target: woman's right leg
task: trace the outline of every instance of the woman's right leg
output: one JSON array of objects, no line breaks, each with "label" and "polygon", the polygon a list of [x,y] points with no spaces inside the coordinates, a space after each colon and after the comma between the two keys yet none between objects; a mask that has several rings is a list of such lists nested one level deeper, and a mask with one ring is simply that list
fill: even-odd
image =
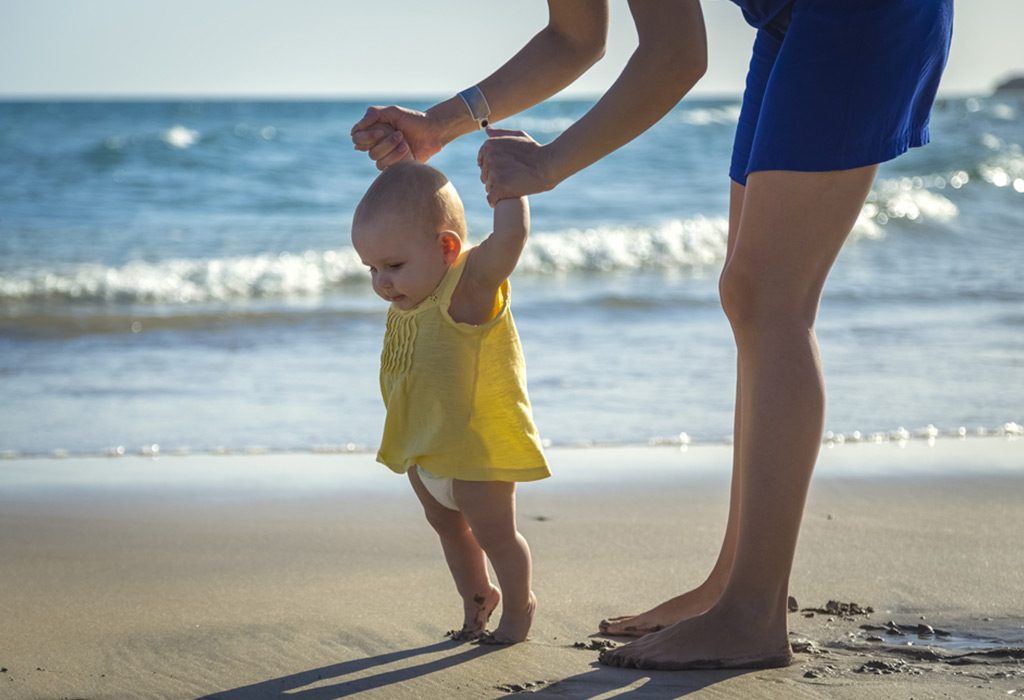
[{"label": "woman's right leg", "polygon": [[484,631],[487,621],[500,600],[500,592],[489,580],[484,553],[462,513],[442,506],[429,492],[423,484],[415,466],[408,470],[410,482],[423,507],[426,518],[439,537],[446,561],[464,605],[464,626],[452,635],[454,639],[462,641],[478,638]]},{"label": "woman's right leg", "polygon": [[[718,600],[730,573],[737,540],[740,503],[740,444],[741,438],[739,400],[742,378],[737,362],[736,389],[736,400],[734,414],[733,472],[731,481],[729,513],[724,538],[717,560],[705,581],[695,588],[672,598],[639,615],[626,615],[603,620],[598,627],[602,633],[614,636],[642,636],[702,613],[708,609]],[[731,180],[728,236],[725,266],[729,261],[733,253],[743,206],[745,187]]]},{"label": "woman's right leg", "polygon": [[737,247],[723,275],[722,300],[737,342],[742,378],[739,406],[743,433],[738,454],[740,486],[738,536],[727,583],[714,607],[600,656],[604,664],[654,669],[729,668],[762,668],[790,663],[787,608],[788,584],[808,487],[820,446],[824,420],[824,387],[814,325],[824,281],[869,192],[877,165],[847,170],[823,172],[767,171],[754,173],[748,182]]}]

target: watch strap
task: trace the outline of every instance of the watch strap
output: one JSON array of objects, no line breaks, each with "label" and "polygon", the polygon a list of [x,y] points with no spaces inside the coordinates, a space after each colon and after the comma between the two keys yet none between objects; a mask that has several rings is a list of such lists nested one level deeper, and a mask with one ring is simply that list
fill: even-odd
[{"label": "watch strap", "polygon": [[458,93],[459,97],[464,101],[471,115],[481,129],[485,128],[489,124],[490,109],[489,104],[478,86],[475,85]]}]

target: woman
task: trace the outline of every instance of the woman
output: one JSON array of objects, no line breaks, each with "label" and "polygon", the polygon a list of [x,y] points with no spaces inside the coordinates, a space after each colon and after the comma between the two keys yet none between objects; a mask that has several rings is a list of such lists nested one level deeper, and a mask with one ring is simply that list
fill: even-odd
[{"label": "woman", "polygon": [[[879,163],[928,142],[928,115],[946,59],[951,33],[953,0],[734,0],[757,31],[733,152],[727,254],[720,280],[721,302],[732,328],[738,349],[732,485],[727,529],[716,564],[703,584],[642,614],[602,621],[602,632],[642,638],[600,656],[606,664],[660,669],[773,667],[791,663],[787,624],[788,583],[806,494],[821,442],[824,417],[824,387],[813,324],[825,279],[869,192]],[[706,64],[706,34],[698,0],[653,3],[629,0],[640,43],[618,79],[590,111],[548,145],[539,145],[524,133],[494,130],[480,151],[481,176],[491,201],[545,191],[639,135],[666,114],[703,75]],[[424,162],[456,137],[532,106],[568,85],[603,55],[608,18],[607,3],[588,0],[549,0],[549,24],[494,74],[472,88],[421,113],[399,107],[371,108],[352,130],[353,142],[382,168],[410,156]]]}]

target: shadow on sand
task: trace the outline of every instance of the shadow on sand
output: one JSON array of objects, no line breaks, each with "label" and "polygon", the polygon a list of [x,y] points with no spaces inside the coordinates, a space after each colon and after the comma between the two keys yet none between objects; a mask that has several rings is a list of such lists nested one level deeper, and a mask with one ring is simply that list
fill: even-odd
[{"label": "shadow on sand", "polygon": [[366,675],[367,671],[418,656],[451,650],[454,644],[448,640],[434,644],[335,664],[203,696],[198,700],[253,700],[260,699],[301,700],[327,700],[344,697],[372,689],[378,689],[419,678],[484,656],[502,648],[473,645],[462,652],[425,662]]},{"label": "shadow on sand", "polygon": [[[426,661],[375,672],[378,668],[420,657],[458,649],[448,640],[424,646],[334,664],[202,696],[199,700],[332,700],[367,691],[384,689],[397,684],[413,682],[446,669],[481,658],[502,648],[472,645],[456,652]],[[544,697],[606,699],[615,698],[658,698],[681,697],[744,674],[750,671],[722,671],[656,672],[606,667],[595,661],[590,670],[565,678],[531,682],[521,686],[514,684],[494,686],[494,698]],[[437,691],[443,688],[443,680],[431,689]]]},{"label": "shadow on sand", "polygon": [[515,691],[495,696],[496,698],[521,700],[527,695],[532,698],[545,698],[607,700],[614,698],[628,698],[632,700],[683,697],[714,685],[751,672],[747,670],[713,671],[653,671],[613,668],[594,662],[591,670],[570,677],[557,680],[538,688],[531,688],[524,692]]}]

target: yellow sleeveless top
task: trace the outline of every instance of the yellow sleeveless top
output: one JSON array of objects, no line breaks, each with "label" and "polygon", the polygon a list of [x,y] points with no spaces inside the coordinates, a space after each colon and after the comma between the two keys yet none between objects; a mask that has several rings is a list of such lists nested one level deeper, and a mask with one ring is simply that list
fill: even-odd
[{"label": "yellow sleeveless top", "polygon": [[446,273],[434,293],[415,307],[404,311],[393,306],[389,309],[381,361],[380,383],[387,414],[377,460],[400,474],[416,464],[437,476],[474,481],[532,481],[550,476],[527,396],[525,366],[520,341],[509,309],[510,287],[506,280],[496,294],[494,314],[489,322],[479,325],[455,322],[448,313],[451,298],[465,268],[468,252],[464,252]]}]

